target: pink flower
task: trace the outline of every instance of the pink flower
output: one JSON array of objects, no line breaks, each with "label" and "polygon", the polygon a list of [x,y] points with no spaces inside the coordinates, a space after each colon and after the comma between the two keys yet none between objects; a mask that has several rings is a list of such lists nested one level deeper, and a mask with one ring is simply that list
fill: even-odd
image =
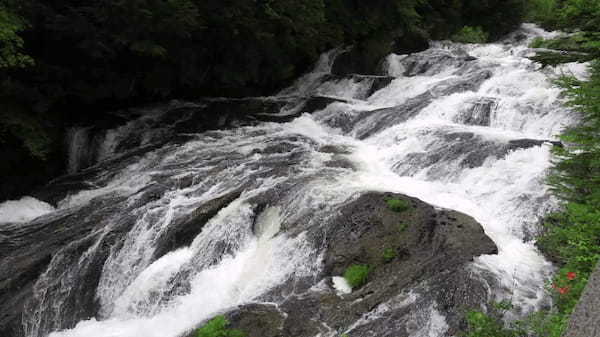
[{"label": "pink flower", "polygon": [[563,295],[567,293],[568,293],[569,289],[569,287],[561,287],[563,288],[559,288],[558,290],[561,295]]},{"label": "pink flower", "polygon": [[576,277],[576,273],[574,272],[568,272],[567,275],[567,279],[572,280],[574,280]]}]

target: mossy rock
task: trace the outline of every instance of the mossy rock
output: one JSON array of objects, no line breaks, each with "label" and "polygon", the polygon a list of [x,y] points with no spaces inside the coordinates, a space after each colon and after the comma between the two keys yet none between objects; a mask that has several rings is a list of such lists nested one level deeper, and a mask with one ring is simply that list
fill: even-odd
[{"label": "mossy rock", "polygon": [[538,38],[534,39],[530,45],[531,48],[539,48],[544,49],[537,52],[531,59],[542,64],[542,66],[550,65],[552,66],[565,63],[576,62],[585,62],[590,61],[600,56],[600,33],[594,32],[581,32],[570,35],[560,37],[553,39],[546,39]]},{"label": "mossy rock", "polygon": [[548,66],[555,66],[561,64],[575,62],[580,62],[578,63],[587,62],[593,60],[594,56],[589,54],[576,52],[570,52],[548,51],[541,51],[536,53],[536,55],[529,58],[533,61],[540,63],[543,67]]}]

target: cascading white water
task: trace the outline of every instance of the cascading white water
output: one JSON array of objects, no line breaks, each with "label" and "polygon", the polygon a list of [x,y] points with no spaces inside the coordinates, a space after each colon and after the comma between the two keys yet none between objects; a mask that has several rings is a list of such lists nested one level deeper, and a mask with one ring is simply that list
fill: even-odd
[{"label": "cascading white water", "polygon": [[[478,220],[499,248],[499,255],[480,256],[473,264],[473,270],[492,273],[501,286],[492,296],[511,299],[526,310],[536,307],[544,297],[544,284],[553,269],[530,240],[540,218],[555,206],[543,181],[551,162],[550,140],[577,119],[560,105],[560,91],[552,85],[551,79],[569,67],[542,70],[526,57],[530,52],[526,45],[533,37],[551,34],[526,24],[520,32],[528,38],[487,45],[464,45],[440,42],[418,56],[392,55],[387,59],[388,73],[395,78],[388,86],[365,98],[370,82],[359,78],[321,80],[329,72],[335,52],[324,55],[316,70],[279,95],[283,96],[320,94],[344,99],[316,112],[283,124],[264,123],[257,126],[202,134],[181,146],[169,145],[147,154],[136,163],[114,172],[99,189],[80,192],[61,202],[61,209],[75,209],[95,199],[111,195],[123,197],[136,220],[120,243],[112,247],[104,263],[95,294],[100,306],[98,317],[79,322],[73,329],[51,332],[50,337],[178,337],[207,318],[234,306],[256,300],[271,288],[289,280],[316,276],[321,267],[321,250],[306,239],[306,230],[324,224],[335,208],[356,193],[370,190],[401,192],[435,205],[464,212]],[[190,245],[155,258],[157,243],[171,225],[204,203],[241,189],[240,196],[211,219]],[[59,307],[61,295],[46,292],[53,283],[68,287],[75,277],[69,273],[55,275],[51,268],[64,264],[61,255],[56,255],[45,275],[37,283],[31,313],[23,319],[29,337],[42,337],[41,316],[53,306]],[[424,316],[415,312],[415,322],[426,322],[412,332],[413,336],[442,337],[448,326],[434,305]],[[181,181],[192,178],[191,184],[171,189],[158,199],[139,204],[139,191],[152,186]],[[252,205],[252,199],[277,190],[286,190],[258,215]],[[416,301],[414,293],[374,309],[375,316],[394,306]],[[93,254],[105,236],[99,235],[77,263],[81,269],[87,265],[86,254]],[[106,219],[106,232],[119,225],[120,214]],[[331,167],[326,163],[341,158],[350,162],[352,167]],[[336,154],[321,150],[325,146],[340,149]],[[301,224],[288,231],[281,229],[292,222]],[[362,317],[353,326],[359,326],[370,318]],[[583,74],[578,66],[570,67],[579,75]]]},{"label": "cascading white water", "polygon": [[0,223],[12,222],[17,223],[27,222],[44,215],[55,211],[55,208],[48,204],[31,197],[24,197],[19,200],[13,200],[4,202],[0,204]]}]

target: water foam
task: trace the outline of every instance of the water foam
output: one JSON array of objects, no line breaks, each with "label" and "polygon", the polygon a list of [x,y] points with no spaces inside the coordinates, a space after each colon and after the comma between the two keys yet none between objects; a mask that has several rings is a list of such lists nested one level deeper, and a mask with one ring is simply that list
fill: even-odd
[{"label": "water foam", "polygon": [[54,211],[54,207],[47,203],[31,197],[24,197],[18,200],[11,200],[0,203],[0,223],[24,223]]}]

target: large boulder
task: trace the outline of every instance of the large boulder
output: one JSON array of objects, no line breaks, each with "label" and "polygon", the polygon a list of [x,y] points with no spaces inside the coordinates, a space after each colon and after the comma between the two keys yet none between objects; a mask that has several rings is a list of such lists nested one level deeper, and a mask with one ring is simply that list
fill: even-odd
[{"label": "large boulder", "polygon": [[[280,336],[308,337],[320,334],[349,332],[350,336],[400,336],[407,337],[436,324],[450,336],[464,328],[462,313],[469,308],[477,307],[488,301],[486,284],[473,273],[470,263],[477,255],[497,253],[497,247],[485,234],[482,228],[473,218],[458,212],[436,208],[417,199],[398,194],[372,192],[361,195],[343,206],[321,235],[314,234],[315,238],[327,237],[320,283],[304,285],[291,282],[275,289],[261,299],[267,303],[277,302],[278,306],[258,303],[239,307],[226,314],[233,328],[244,329],[249,337]],[[334,285],[332,278],[341,275],[352,264],[367,264],[370,269],[367,283],[346,294],[339,292]],[[393,198],[408,206],[406,210],[396,212],[387,204]],[[384,258],[384,252],[395,252]]]}]

